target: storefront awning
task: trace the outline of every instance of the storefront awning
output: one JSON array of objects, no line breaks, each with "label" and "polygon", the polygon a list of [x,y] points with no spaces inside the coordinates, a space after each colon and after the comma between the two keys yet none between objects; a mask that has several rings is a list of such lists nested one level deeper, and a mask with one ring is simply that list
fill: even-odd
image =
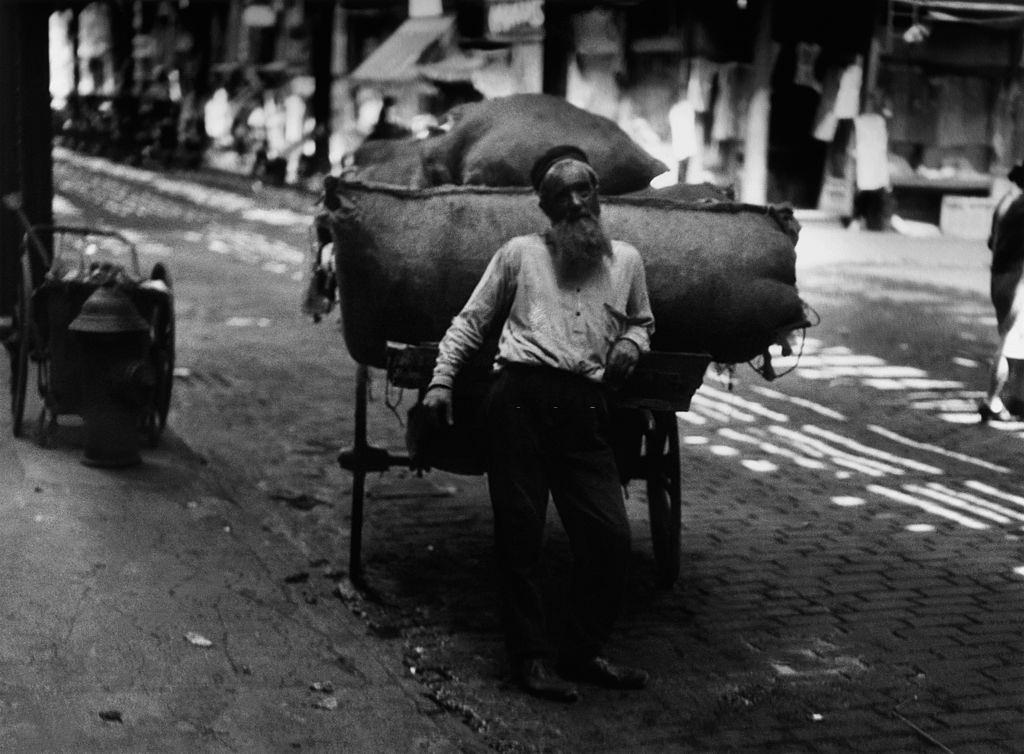
[{"label": "storefront awning", "polygon": [[486,61],[481,56],[455,53],[436,62],[416,66],[418,74],[428,80],[440,83],[449,83],[468,82],[472,80],[474,74],[486,65]]},{"label": "storefront awning", "polygon": [[349,80],[355,83],[384,84],[400,84],[414,82],[420,78],[417,64],[430,62],[428,52],[435,43],[443,42],[453,34],[454,16],[412,18],[407,20],[350,74]]},{"label": "storefront awning", "polygon": [[916,12],[923,12],[922,18],[927,21],[942,22],[981,26],[998,29],[1014,29],[1024,25],[1024,0],[895,0],[899,4]]}]

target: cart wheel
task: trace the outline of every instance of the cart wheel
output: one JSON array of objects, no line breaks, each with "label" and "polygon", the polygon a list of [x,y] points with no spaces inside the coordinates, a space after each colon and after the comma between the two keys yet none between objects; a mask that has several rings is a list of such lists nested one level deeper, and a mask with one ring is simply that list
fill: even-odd
[{"label": "cart wheel", "polygon": [[27,254],[21,256],[21,274],[16,301],[14,331],[15,342],[12,356],[11,395],[12,426],[14,437],[23,437],[23,424],[28,380],[29,356],[32,346],[31,296],[34,288],[32,277],[31,263]]},{"label": "cart wheel", "polygon": [[647,493],[652,541],[655,563],[656,579],[659,586],[670,587],[678,580],[680,568],[680,547],[681,513],[680,464],[677,420],[674,412],[654,412],[653,426],[645,434],[645,451],[644,460],[647,470]]},{"label": "cart wheel", "polygon": [[173,287],[171,275],[163,263],[156,263],[152,271],[150,279],[163,281],[169,291],[165,306],[159,307],[155,313],[153,327],[154,334],[153,355],[156,383],[153,411],[146,419],[149,441],[152,447],[156,447],[161,433],[165,427],[171,399],[175,358],[175,321],[173,301]]}]

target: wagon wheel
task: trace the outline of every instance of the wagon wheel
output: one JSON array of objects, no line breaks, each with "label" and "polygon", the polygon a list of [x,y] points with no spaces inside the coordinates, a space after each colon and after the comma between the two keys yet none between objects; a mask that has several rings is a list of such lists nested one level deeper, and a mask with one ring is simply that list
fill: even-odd
[{"label": "wagon wheel", "polygon": [[11,403],[13,435],[20,438],[23,434],[23,423],[28,380],[29,354],[33,345],[31,297],[34,289],[30,259],[24,253],[21,257],[21,274],[17,291],[13,336],[14,340],[11,358]]},{"label": "wagon wheel", "polygon": [[151,279],[163,281],[169,290],[165,305],[158,306],[154,315],[152,356],[155,373],[155,391],[153,404],[146,420],[146,427],[150,446],[156,447],[162,432],[165,427],[171,399],[175,358],[175,319],[174,315],[172,278],[164,264],[156,263],[152,270]]},{"label": "wagon wheel", "polygon": [[678,579],[680,568],[681,493],[679,444],[676,413],[669,411],[655,411],[653,415],[653,421],[644,434],[644,465],[646,472],[648,506],[657,583],[661,586],[670,588]]}]

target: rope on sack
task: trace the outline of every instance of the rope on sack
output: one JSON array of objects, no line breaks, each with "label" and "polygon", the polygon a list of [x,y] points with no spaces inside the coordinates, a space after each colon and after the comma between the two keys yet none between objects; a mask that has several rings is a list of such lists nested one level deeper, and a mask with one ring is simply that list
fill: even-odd
[{"label": "rope on sack", "polygon": [[[799,345],[796,352],[796,359],[792,366],[780,373],[776,373],[772,365],[770,350],[766,349],[760,357],[760,363],[756,359],[747,362],[751,368],[763,378],[770,382],[787,375],[797,368],[804,351],[806,340],[807,328],[817,326],[821,321],[820,314],[806,302],[802,302],[806,320],[802,326],[790,331],[787,336],[798,329],[800,333]],[[787,340],[782,345],[782,355],[787,357],[793,354],[793,349]]]},{"label": "rope on sack", "polygon": [[404,397],[404,388],[394,385],[389,376],[385,374],[384,406],[396,417],[400,427],[405,428],[405,423],[398,409],[401,407]]}]

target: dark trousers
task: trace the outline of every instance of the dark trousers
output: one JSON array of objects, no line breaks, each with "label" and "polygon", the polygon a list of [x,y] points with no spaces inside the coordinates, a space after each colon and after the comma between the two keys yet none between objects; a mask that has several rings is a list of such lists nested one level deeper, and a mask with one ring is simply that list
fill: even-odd
[{"label": "dark trousers", "polygon": [[490,390],[486,410],[488,445],[488,482],[494,513],[501,614],[511,661],[551,655],[542,597],[543,576],[540,565],[548,496],[552,497],[572,546],[573,565],[566,631],[559,648],[563,657],[582,659],[599,653],[621,609],[627,578],[630,536],[619,477],[608,438],[609,416],[603,387],[561,370],[513,365],[502,368]]}]

